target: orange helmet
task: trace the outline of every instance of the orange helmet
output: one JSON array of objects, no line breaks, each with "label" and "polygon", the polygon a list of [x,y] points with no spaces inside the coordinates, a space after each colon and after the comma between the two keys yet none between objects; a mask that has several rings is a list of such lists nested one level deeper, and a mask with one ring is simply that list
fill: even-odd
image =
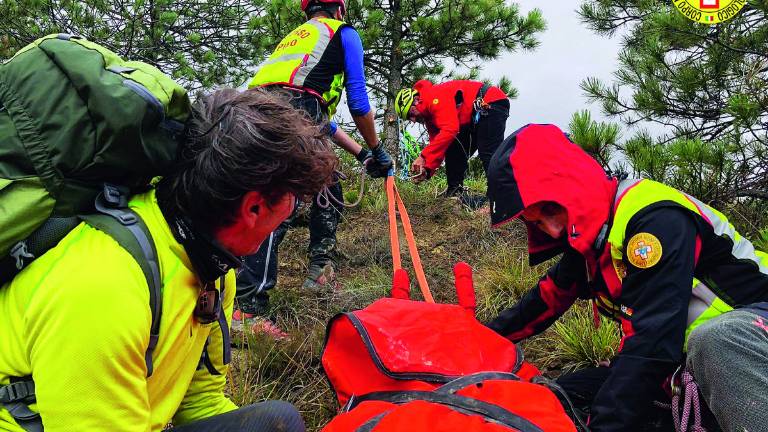
[{"label": "orange helmet", "polygon": [[342,15],[346,14],[345,0],[301,0],[301,7],[302,11],[306,11],[310,4],[315,3],[321,3],[338,4],[341,9]]}]

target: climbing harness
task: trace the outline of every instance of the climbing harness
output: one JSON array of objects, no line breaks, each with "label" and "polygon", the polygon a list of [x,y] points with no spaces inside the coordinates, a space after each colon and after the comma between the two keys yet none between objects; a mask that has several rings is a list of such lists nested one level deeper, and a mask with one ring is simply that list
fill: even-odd
[{"label": "climbing harness", "polygon": [[484,83],[478,91],[477,95],[473,103],[472,124],[476,126],[479,122],[481,116],[485,116],[488,114],[488,110],[491,108],[490,104],[484,101],[484,98],[487,92],[491,87],[490,85]]}]

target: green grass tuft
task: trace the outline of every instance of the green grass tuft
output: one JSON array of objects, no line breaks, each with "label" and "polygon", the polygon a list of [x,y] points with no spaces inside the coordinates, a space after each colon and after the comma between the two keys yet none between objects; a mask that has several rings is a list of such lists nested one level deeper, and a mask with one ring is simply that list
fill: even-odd
[{"label": "green grass tuft", "polygon": [[617,324],[601,316],[599,328],[595,328],[593,310],[589,303],[583,302],[575,305],[558,321],[553,325],[551,329],[539,338],[531,349],[544,367],[557,367],[566,372],[587,367],[593,367],[614,357],[618,350],[620,339],[619,328]]}]

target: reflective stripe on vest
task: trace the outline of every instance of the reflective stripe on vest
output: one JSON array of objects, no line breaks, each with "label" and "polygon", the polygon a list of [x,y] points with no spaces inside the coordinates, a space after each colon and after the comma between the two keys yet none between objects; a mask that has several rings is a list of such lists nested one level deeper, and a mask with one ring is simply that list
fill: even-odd
[{"label": "reflective stripe on vest", "polygon": [[[341,21],[327,18],[311,19],[284,37],[267,60],[261,63],[256,73],[248,85],[249,88],[271,85],[283,85],[299,88],[304,88],[306,80],[313,70],[320,62],[333,37],[345,23]],[[328,107],[329,115],[333,115],[343,89],[344,76],[342,68],[340,73],[336,74],[331,82],[322,84],[322,89],[310,89],[322,97],[324,104]]]},{"label": "reflective stripe on vest", "polygon": [[[737,232],[724,215],[695,198],[668,186],[649,180],[627,179],[619,183],[614,205],[614,218],[608,237],[608,243],[606,247],[610,249],[610,260],[606,259],[601,260],[602,273],[612,297],[617,298],[621,288],[621,282],[626,274],[626,268],[623,261],[626,230],[630,220],[639,212],[653,204],[665,201],[672,202],[700,217],[711,226],[716,235],[729,238],[733,245],[731,253],[736,259],[749,260],[757,264],[760,272],[768,275],[768,254],[755,250],[752,244]],[[723,313],[733,309],[704,284],[694,278],[692,282],[692,296],[689,304],[686,335],[686,344],[689,333],[704,322]]]}]

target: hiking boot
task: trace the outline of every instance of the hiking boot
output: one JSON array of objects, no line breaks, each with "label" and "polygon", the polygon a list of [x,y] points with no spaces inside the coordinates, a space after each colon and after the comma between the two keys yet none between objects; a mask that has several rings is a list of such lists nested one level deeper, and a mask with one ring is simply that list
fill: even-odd
[{"label": "hiking boot", "polygon": [[333,263],[329,262],[324,263],[311,263],[309,267],[307,277],[302,287],[306,289],[318,292],[333,288],[333,284],[335,281],[335,269]]},{"label": "hiking boot", "polygon": [[488,200],[486,196],[481,195],[471,194],[467,191],[467,192],[458,197],[459,201],[465,206],[474,211],[481,209],[486,204]]},{"label": "hiking boot", "polygon": [[444,197],[456,199],[459,203],[473,211],[480,209],[487,203],[487,196],[471,193],[470,190],[462,185],[457,186],[450,186],[440,195]]},{"label": "hiking boot", "polygon": [[232,316],[231,325],[231,329],[234,331],[242,331],[247,326],[252,325],[255,319],[255,314],[244,313],[239,309],[235,309]]},{"label": "hiking boot", "polygon": [[455,197],[459,196],[467,191],[467,189],[462,185],[455,185],[453,186],[449,185],[446,190],[441,193],[440,196],[446,198]]}]

